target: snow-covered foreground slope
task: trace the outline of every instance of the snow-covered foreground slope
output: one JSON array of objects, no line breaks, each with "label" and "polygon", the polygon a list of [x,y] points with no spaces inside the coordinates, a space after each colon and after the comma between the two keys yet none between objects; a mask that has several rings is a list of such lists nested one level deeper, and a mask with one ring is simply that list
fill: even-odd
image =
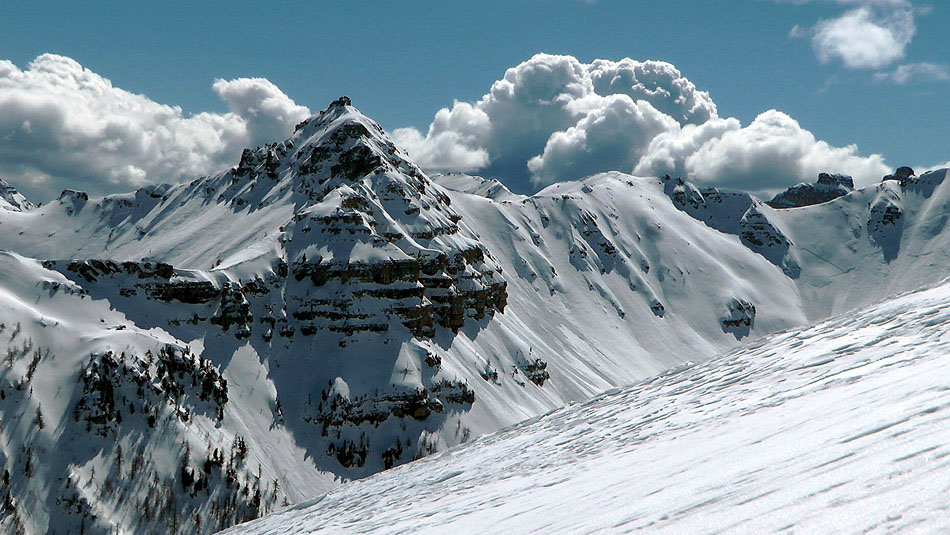
[{"label": "snow-covered foreground slope", "polygon": [[383,533],[608,533],[640,530],[670,533],[817,533],[941,532],[950,529],[950,298],[950,284],[908,295],[801,330],[784,331],[707,362],[681,366],[644,382],[559,409],[446,452],[348,484],[317,499],[227,531],[232,534]]},{"label": "snow-covered foreground slope", "polygon": [[[512,194],[499,182],[460,174],[430,177],[345,97],[299,124],[289,139],[246,150],[235,168],[185,184],[148,186],[132,193],[95,198],[71,189],[44,206],[34,206],[10,185],[0,181],[0,248],[11,267],[0,274],[0,323],[23,326],[16,336],[0,333],[0,354],[11,354],[0,378],[0,389],[26,392],[22,401],[0,403],[0,433],[6,441],[0,469],[22,475],[27,449],[53,468],[3,487],[15,505],[0,509],[0,528],[30,517],[27,533],[38,533],[64,518],[91,533],[208,532],[325,491],[343,481],[364,477],[686,362],[706,360],[751,339],[821,318],[950,276],[950,186],[944,170],[916,177],[911,173],[862,190],[807,186],[785,200],[793,204],[841,196],[823,204],[778,210],[746,195],[697,189],[680,180],[607,173],[550,187],[530,197]],[[59,424],[37,432],[32,412],[41,405],[45,419]],[[83,481],[84,506],[77,507],[71,488],[76,477]],[[27,320],[34,309],[61,321],[42,324]],[[165,491],[160,514],[141,505]],[[37,360],[25,340],[57,357]],[[56,382],[55,394],[27,386]],[[123,493],[112,493],[120,476],[129,480]],[[62,441],[87,442],[79,453]],[[134,448],[137,470],[125,461]]]}]

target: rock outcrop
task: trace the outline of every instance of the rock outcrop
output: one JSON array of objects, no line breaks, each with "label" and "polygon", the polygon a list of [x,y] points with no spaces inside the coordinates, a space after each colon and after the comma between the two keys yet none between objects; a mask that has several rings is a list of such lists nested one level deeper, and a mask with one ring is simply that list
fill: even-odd
[{"label": "rock outcrop", "polygon": [[739,234],[741,241],[754,251],[762,255],[774,264],[782,268],[786,275],[792,278],[797,278],[801,271],[800,264],[790,250],[792,242],[773,219],[768,216],[769,207],[760,201],[756,200],[743,215],[739,223],[740,230]]},{"label": "rock outcrop", "polygon": [[899,252],[901,236],[903,231],[903,222],[902,187],[897,180],[886,180],[878,186],[878,190],[868,209],[868,220],[867,224],[869,237],[880,246],[885,259],[889,261],[895,258]]},{"label": "rock outcrop", "polygon": [[[158,327],[183,338],[212,337],[224,344],[248,344],[278,362],[276,353],[297,361],[296,367],[317,354],[319,374],[303,385],[293,376],[278,386],[288,401],[281,408],[281,418],[288,425],[318,426],[322,446],[342,469],[369,473],[428,452],[418,440],[420,431],[438,428],[449,407],[455,413],[469,410],[477,401],[471,387],[457,370],[443,368],[435,336],[445,343],[465,328],[470,335],[506,309],[507,284],[493,255],[462,223],[446,192],[394,145],[378,125],[355,110],[344,96],[322,112],[298,124],[291,139],[245,150],[237,166],[221,175],[203,178],[173,190],[159,187],[94,203],[97,211],[114,219],[128,217],[128,212],[196,201],[235,213],[254,212],[282,214],[273,252],[252,269],[238,261],[222,267],[217,260],[209,271],[157,262],[84,259],[45,262],[47,267],[68,275],[95,298],[107,298],[143,327]],[[540,388],[550,376],[546,361],[533,357],[517,364],[518,372]],[[67,191],[59,199],[70,217],[81,213],[89,198],[83,193]],[[346,386],[335,393],[315,387],[325,381]],[[137,236],[145,236],[157,223],[135,225]],[[364,359],[366,370],[347,363]],[[398,436],[398,446],[387,441]],[[382,426],[386,432],[368,431]],[[394,374],[379,373],[391,367]]]},{"label": "rock outcrop", "polygon": [[14,187],[2,179],[0,179],[0,208],[15,211],[27,211],[35,208],[35,205],[29,201]]},{"label": "rock outcrop", "polygon": [[828,202],[845,195],[854,190],[854,185],[852,177],[847,175],[820,173],[816,184],[802,183],[791,187],[772,198],[767,204],[772,207],[781,209],[801,207]]},{"label": "rock outcrop", "polygon": [[904,188],[915,177],[915,173],[913,169],[907,166],[903,166],[896,169],[894,173],[883,177],[882,182],[891,181],[896,181]]},{"label": "rock outcrop", "polygon": [[754,325],[756,310],[755,305],[745,299],[733,298],[727,305],[725,315],[720,318],[720,324],[724,332],[728,332],[733,334],[738,339],[748,335]]}]

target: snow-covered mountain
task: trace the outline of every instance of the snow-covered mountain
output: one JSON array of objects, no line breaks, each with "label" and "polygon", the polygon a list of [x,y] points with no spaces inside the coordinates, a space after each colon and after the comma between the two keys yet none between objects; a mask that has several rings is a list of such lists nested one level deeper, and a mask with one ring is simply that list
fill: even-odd
[{"label": "snow-covered mountain", "polygon": [[840,177],[787,194],[780,209],[745,194],[699,189],[684,180],[609,173],[550,187],[530,197],[513,194],[499,182],[465,175],[428,176],[372,122],[343,98],[297,126],[291,139],[245,151],[236,167],[219,175],[97,199],[70,189],[45,206],[33,206],[9,185],[0,183],[0,289],[4,294],[0,349],[7,352],[0,387],[16,401],[0,401],[0,462],[11,477],[0,489],[9,499],[0,513],[0,527],[20,526],[26,533],[83,529],[90,533],[209,532],[329,490],[344,480],[364,477],[689,361],[703,361],[759,336],[811,322],[947,278],[949,195],[945,169],[919,176],[902,172],[873,187],[852,191]]},{"label": "snow-covered mountain", "polygon": [[683,365],[651,379],[543,415],[454,449],[344,486],[321,497],[225,532],[236,535],[347,533],[626,533],[644,531],[652,533],[938,533],[950,530],[950,518],[946,514],[950,448],[950,285],[942,285],[805,328],[785,331],[704,363]]},{"label": "snow-covered mountain", "polygon": [[0,178],[0,209],[15,211],[29,210],[36,207],[31,203],[11,185]]}]

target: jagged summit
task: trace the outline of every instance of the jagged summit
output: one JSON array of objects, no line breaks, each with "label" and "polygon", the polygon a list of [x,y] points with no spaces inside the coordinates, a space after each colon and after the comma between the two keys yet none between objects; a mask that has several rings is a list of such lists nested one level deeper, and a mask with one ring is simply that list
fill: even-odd
[{"label": "jagged summit", "polygon": [[319,306],[305,299],[299,305],[310,308],[300,314],[311,320],[343,317],[347,332],[364,328],[382,329],[392,318],[366,312],[341,313],[341,303],[357,301],[367,291],[354,281],[390,285],[389,279],[398,286],[401,304],[389,311],[401,310],[401,320],[417,334],[432,336],[435,322],[458,330],[464,322],[465,310],[471,308],[477,317],[504,306],[504,283],[490,253],[469,233],[458,226],[461,216],[451,208],[448,196],[388,138],[380,126],[351,106],[349,99],[343,96],[322,112],[297,125],[294,135],[285,142],[244,151],[240,164],[224,177],[235,185],[248,184],[234,197],[240,206],[250,203],[261,195],[254,190],[262,185],[267,192],[259,205],[284,194],[293,205],[293,218],[282,227],[282,247],[286,261],[296,279],[310,278],[318,287],[339,280],[341,294],[354,294],[331,303],[322,298]]},{"label": "jagged summit", "polygon": [[[20,431],[5,430],[0,467],[11,471],[12,497],[37,507],[16,515],[39,519],[27,533],[48,532],[46,516],[73,519],[59,530],[79,531],[85,517],[69,516],[78,498],[66,481],[78,482],[103,531],[177,532],[206,533],[288,501],[317,494],[337,480],[364,477],[615,386],[643,378],[688,360],[700,361],[750,338],[791,327],[945,277],[950,241],[943,225],[950,210],[950,187],[944,170],[857,190],[834,201],[793,210],[776,210],[749,195],[697,188],[685,181],[607,173],[521,197],[488,179],[459,175],[429,177],[378,126],[343,97],[297,126],[288,139],[246,150],[234,168],[184,184],[149,186],[130,193],[94,199],[74,190],[32,210],[0,209],[0,247],[24,258],[0,266],[0,303],[12,304],[16,319],[0,318],[0,349],[14,360],[0,375],[0,418],[19,423]],[[48,434],[60,430],[88,448],[89,455],[37,445],[32,462],[56,468],[28,479],[21,475],[40,403]],[[135,508],[157,493],[154,481],[167,481],[190,492],[169,495],[161,516],[139,515]],[[196,358],[191,389],[179,390],[170,374],[187,348]],[[122,374],[122,353],[130,365],[144,360],[159,391],[138,393],[136,373]],[[132,473],[142,443],[160,462]],[[159,336],[162,346],[127,341],[132,332]],[[108,491],[123,478],[131,481],[128,494]],[[214,392],[218,375],[227,381],[227,398]],[[38,389],[23,388],[34,367]],[[38,358],[26,348],[33,344],[45,350]],[[47,345],[58,354],[45,360]]]},{"label": "jagged summit", "polygon": [[37,207],[32,203],[13,186],[7,182],[0,178],[0,209],[5,209],[15,211],[26,211]]},{"label": "jagged summit", "polygon": [[329,122],[345,113],[352,112],[359,114],[358,110],[353,106],[350,98],[346,96],[341,97],[331,102],[327,109],[315,114],[295,125],[294,131],[297,132],[302,128],[320,121]]},{"label": "jagged summit", "polygon": [[348,97],[341,97],[323,111],[297,124],[293,135],[285,141],[245,150],[238,165],[228,173],[233,182],[255,182],[267,178],[284,186],[290,185],[298,195],[294,200],[298,209],[322,202],[335,190],[342,190],[341,195],[345,197],[355,194],[374,200],[382,194],[399,195],[410,202],[424,197],[435,204],[447,204],[447,197],[439,191],[430,191],[432,182],[386,134],[380,126],[353,107]]}]

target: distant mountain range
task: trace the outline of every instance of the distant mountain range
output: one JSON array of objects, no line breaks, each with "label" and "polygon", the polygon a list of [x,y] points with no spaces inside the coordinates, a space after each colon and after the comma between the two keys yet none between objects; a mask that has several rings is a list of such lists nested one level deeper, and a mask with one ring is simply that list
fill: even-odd
[{"label": "distant mountain range", "polygon": [[607,173],[551,186],[532,196],[515,195],[495,180],[465,175],[429,175],[344,97],[298,125],[291,139],[244,151],[238,166],[218,175],[96,199],[72,190],[38,207],[0,180],[0,348],[6,361],[0,373],[0,530],[30,533],[209,533],[330,490],[342,482],[376,473],[684,363],[707,360],[756,337],[805,325],[939,282],[950,275],[950,191],[946,168],[917,176],[906,167],[869,188],[855,189],[846,176],[822,175],[817,184],[796,186],[767,203],[747,194],[697,188],[686,180]]}]

